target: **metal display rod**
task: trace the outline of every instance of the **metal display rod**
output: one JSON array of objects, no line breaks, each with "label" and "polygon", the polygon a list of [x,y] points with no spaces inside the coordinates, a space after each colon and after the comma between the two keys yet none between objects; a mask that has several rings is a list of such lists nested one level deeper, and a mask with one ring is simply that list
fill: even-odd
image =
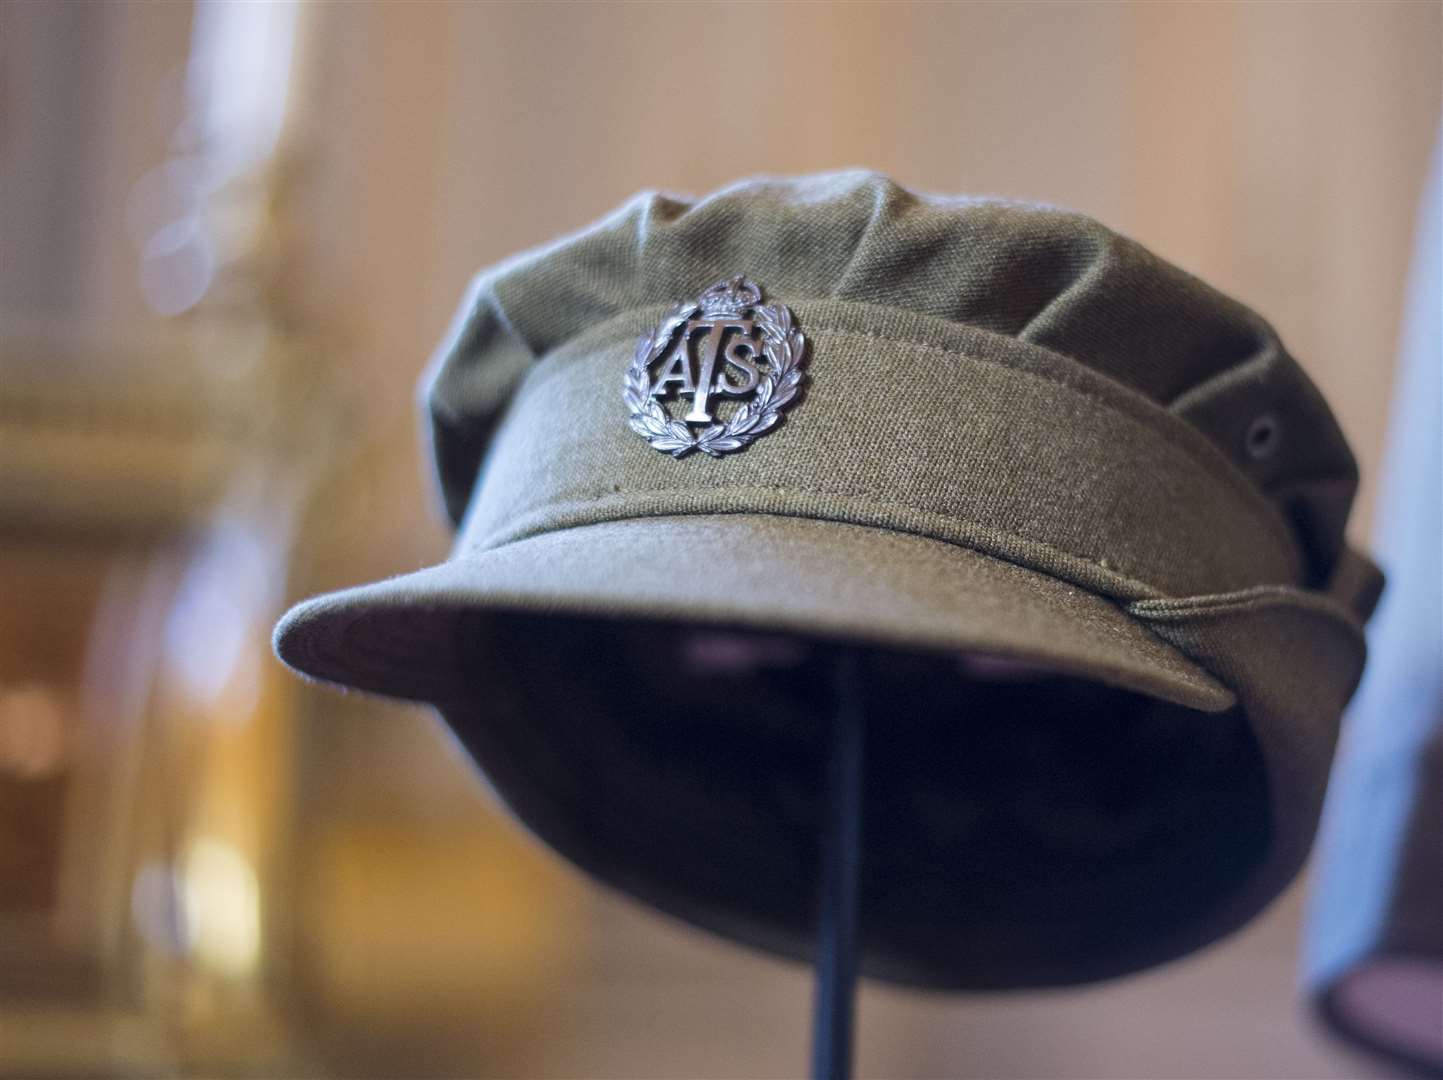
[{"label": "metal display rod", "polygon": [[828,775],[815,957],[815,985],[811,1076],[815,1080],[849,1080],[852,1072],[853,1036],[857,971],[858,899],[862,846],[864,751],[865,731],[858,654],[845,648],[836,659],[833,731]]}]

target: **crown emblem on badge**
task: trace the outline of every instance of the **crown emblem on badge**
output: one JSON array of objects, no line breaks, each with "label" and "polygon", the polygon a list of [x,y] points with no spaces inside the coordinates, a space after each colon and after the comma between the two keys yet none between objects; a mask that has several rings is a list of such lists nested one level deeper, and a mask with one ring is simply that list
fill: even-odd
[{"label": "crown emblem on badge", "polygon": [[[782,410],[792,403],[801,388],[806,342],[787,307],[779,304],[763,305],[761,288],[742,275],[716,282],[693,300],[674,304],[654,330],[641,336],[624,380],[623,399],[630,412],[629,426],[658,450],[679,458],[695,449],[714,457],[743,448],[779,423]],[[690,409],[677,418],[663,404],[669,398],[690,398]]]}]

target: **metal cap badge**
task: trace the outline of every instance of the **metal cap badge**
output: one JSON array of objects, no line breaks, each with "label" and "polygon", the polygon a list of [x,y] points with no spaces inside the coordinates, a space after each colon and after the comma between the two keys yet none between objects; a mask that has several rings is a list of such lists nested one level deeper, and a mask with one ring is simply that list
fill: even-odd
[{"label": "metal cap badge", "polygon": [[[762,305],[760,287],[739,274],[712,285],[692,301],[680,302],[669,310],[654,331],[641,336],[625,376],[623,399],[630,411],[629,425],[656,449],[679,458],[696,449],[714,457],[743,448],[778,423],[782,411],[794,400],[801,386],[806,342],[786,305]],[[690,397],[692,407],[679,419],[672,416],[662,402],[669,397]]]}]

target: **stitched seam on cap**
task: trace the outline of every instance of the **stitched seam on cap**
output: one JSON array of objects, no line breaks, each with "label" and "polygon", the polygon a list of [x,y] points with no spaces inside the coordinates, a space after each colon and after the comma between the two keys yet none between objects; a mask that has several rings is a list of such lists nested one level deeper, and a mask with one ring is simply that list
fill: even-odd
[{"label": "stitched seam on cap", "polygon": [[[612,521],[671,516],[692,516],[712,514],[752,514],[797,518],[884,529],[917,538],[953,544],[1071,582],[1091,591],[1128,602],[1167,597],[1161,590],[1089,556],[1078,554],[1041,540],[933,511],[922,511],[907,503],[860,496],[840,491],[824,491],[817,494],[839,495],[857,504],[860,509],[875,508],[881,512],[868,520],[856,520],[798,510],[780,511],[748,507],[727,508],[699,506],[691,509],[676,503],[677,498],[707,493],[696,489],[669,489],[642,493],[609,492],[558,502],[526,513],[468,545],[469,550],[487,550],[561,529]],[[889,507],[959,526],[952,536],[887,523],[885,511]],[[1028,548],[1088,567],[1093,573],[1064,572],[1023,561],[1015,549]],[[796,492],[781,485],[751,485],[725,488],[735,493]],[[598,520],[594,515],[597,504],[612,501],[624,511]],[[639,498],[659,503],[656,513],[637,513]],[[1002,544],[981,544],[974,542],[989,534],[1000,539]]]},{"label": "stitched seam on cap", "polygon": [[1350,610],[1326,594],[1284,585],[1268,584],[1228,593],[1190,597],[1152,597],[1132,601],[1127,604],[1129,612],[1157,621],[1175,621],[1193,618],[1212,618],[1253,613],[1267,610],[1284,609],[1298,613],[1321,616],[1344,624],[1352,633],[1363,634],[1363,625]]},{"label": "stitched seam on cap", "polygon": [[[974,517],[966,517],[944,510],[927,509],[905,501],[880,497],[870,488],[829,485],[813,485],[804,489],[782,484],[730,483],[723,481],[696,488],[630,489],[616,486],[570,496],[556,502],[524,511],[522,521],[544,514],[552,508],[591,505],[611,499],[678,499],[722,492],[741,495],[770,493],[788,495],[804,500],[810,497],[839,496],[863,507],[893,508],[981,533],[990,533],[1021,544],[1037,545],[1050,552],[1087,563],[1106,575],[1115,575],[1118,582],[1136,590],[1135,598],[1147,596],[1161,600],[1168,598],[1162,590],[1146,583],[1136,570],[1105,555],[1100,557],[1073,551],[1041,537],[996,527]],[[782,517],[791,512],[742,509],[680,511],[684,513],[737,512],[779,513]],[[822,520],[848,521],[830,516],[795,514]],[[925,537],[944,539],[929,532],[900,529]],[[491,535],[505,535],[505,528],[496,528]]]}]

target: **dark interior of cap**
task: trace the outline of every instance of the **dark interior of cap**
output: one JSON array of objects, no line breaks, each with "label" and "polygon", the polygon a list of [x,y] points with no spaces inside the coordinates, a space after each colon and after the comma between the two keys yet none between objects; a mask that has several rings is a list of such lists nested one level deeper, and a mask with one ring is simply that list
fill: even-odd
[{"label": "dark interior of cap", "polygon": [[[1195,929],[1261,859],[1269,836],[1266,782],[1260,754],[1241,712],[1203,713],[1129,692],[989,658],[866,649],[859,656],[867,728],[862,897],[862,967],[866,974],[918,986],[986,989],[1075,983],[1145,967],[1194,947]],[[835,703],[836,644],[651,623],[477,613],[458,628],[478,698],[440,705],[444,716],[505,801],[545,842],[597,877],[694,924],[784,955],[806,958],[811,951],[828,740]]]}]

